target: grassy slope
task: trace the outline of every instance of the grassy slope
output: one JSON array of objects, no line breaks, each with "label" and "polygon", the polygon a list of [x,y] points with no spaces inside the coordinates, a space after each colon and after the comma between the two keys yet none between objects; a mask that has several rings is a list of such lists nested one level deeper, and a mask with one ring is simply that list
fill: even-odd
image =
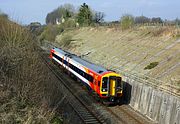
[{"label": "grassy slope", "polygon": [[53,122],[63,123],[60,119],[56,119],[56,111],[55,107],[57,104],[57,100],[60,100],[59,94],[58,85],[47,68],[43,65],[35,45],[33,41],[35,41],[30,33],[23,27],[11,21],[6,18],[0,16],[0,123],[5,124],[25,123],[28,124],[34,123],[43,124]]},{"label": "grassy slope", "polygon": [[[130,73],[145,74],[150,77],[159,79],[163,81],[163,84],[167,84],[170,83],[176,86],[180,86],[180,67],[179,63],[180,57],[180,40],[177,36],[179,35],[179,29],[167,28],[144,28],[144,27],[131,30],[124,31],[101,27],[102,28],[81,28],[73,31],[65,32],[72,35],[73,35],[73,42],[71,42],[71,51],[77,54],[84,54],[91,51],[87,58],[108,68],[115,68],[115,70],[119,68],[121,71]],[[144,68],[152,62],[158,62],[159,64],[155,67],[151,69],[144,70]],[[62,36],[58,36],[57,40]]]}]

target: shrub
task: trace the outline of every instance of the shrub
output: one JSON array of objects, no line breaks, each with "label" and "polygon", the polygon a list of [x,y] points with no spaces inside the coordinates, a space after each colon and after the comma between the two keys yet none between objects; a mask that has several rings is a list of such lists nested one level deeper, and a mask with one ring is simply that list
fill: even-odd
[{"label": "shrub", "polygon": [[30,33],[26,29],[19,25],[6,19],[4,19],[0,18],[0,42],[2,43],[0,46],[0,77],[0,82],[3,82],[3,86],[5,86],[9,89],[13,89],[13,90],[17,95],[19,97],[24,101],[28,100],[29,101],[37,102],[40,100],[39,97],[42,92],[39,92],[43,90],[44,89],[39,88],[44,77],[39,75],[42,73],[38,70],[43,69],[38,55],[36,51],[35,45],[33,41],[35,40]]},{"label": "shrub", "polygon": [[[158,28],[152,29],[151,31],[152,35],[156,37],[159,36],[160,36],[166,32],[168,32],[169,29],[167,28],[160,27]],[[169,30],[169,32],[170,32],[170,31]]]},{"label": "shrub", "polygon": [[63,36],[61,40],[60,45],[64,46],[65,47],[69,46],[72,40],[72,36],[68,34],[67,34]]},{"label": "shrub", "polygon": [[47,102],[47,107],[55,105],[56,107],[56,102],[60,99],[59,96],[60,92],[57,81],[52,81],[53,77],[43,63],[38,53],[36,45],[33,42],[37,40],[24,28],[16,23],[12,22],[6,18],[0,16],[0,105],[1,103],[0,109],[3,116],[0,116],[0,123],[27,123],[27,119],[29,121],[28,123],[35,123],[47,123],[49,122],[54,111],[43,110],[41,107],[42,103],[46,107]]},{"label": "shrub", "polygon": [[127,15],[123,15],[121,18],[121,22],[120,20],[121,24],[121,28],[124,30],[125,29],[133,28],[132,27],[134,24],[134,17],[131,15],[125,14]]},{"label": "shrub", "polygon": [[62,124],[62,117],[61,119],[58,115],[54,115],[54,116],[50,121],[51,124]]},{"label": "shrub", "polygon": [[144,70],[149,69],[151,69],[155,67],[160,63],[158,62],[153,62],[151,63],[144,68]]},{"label": "shrub", "polygon": [[69,19],[62,24],[62,26],[63,24],[65,29],[68,28],[72,28],[76,27],[76,23],[74,19]]},{"label": "shrub", "polygon": [[10,21],[7,19],[3,17],[0,17],[0,37],[1,45],[0,47],[3,47],[4,44],[6,46],[21,47],[21,48],[25,46],[25,45],[30,46],[27,44],[30,44],[33,43],[28,41],[33,41],[32,37],[28,31],[26,29],[19,25],[15,23]]},{"label": "shrub", "polygon": [[64,31],[63,28],[64,27],[59,27],[56,25],[49,25],[51,24],[47,25],[46,27],[40,36],[40,41],[44,40],[48,40],[49,41],[54,42],[56,37],[60,32]]}]

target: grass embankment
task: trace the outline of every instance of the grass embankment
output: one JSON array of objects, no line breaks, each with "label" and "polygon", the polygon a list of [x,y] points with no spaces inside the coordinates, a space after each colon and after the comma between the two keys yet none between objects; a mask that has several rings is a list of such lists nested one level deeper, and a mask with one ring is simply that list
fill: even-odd
[{"label": "grass embankment", "polygon": [[146,77],[154,79],[161,80],[163,85],[167,85],[171,84],[171,86],[180,87],[180,79],[179,75],[180,71],[179,66],[179,48],[180,50],[179,41],[180,29],[170,26],[171,27],[165,26],[137,26],[127,30],[121,30],[121,28],[101,27],[96,28],[90,27],[82,28],[65,32],[63,34],[56,37],[56,41],[60,44],[62,43],[63,36],[70,34],[74,37],[72,37],[73,40],[68,47],[69,47],[72,52],[80,55],[84,54],[89,53],[86,57],[90,59],[90,61],[97,63],[104,66],[108,68],[112,68],[116,70],[120,69],[122,72],[131,74],[132,73],[140,76],[141,77]]},{"label": "grass embankment", "polygon": [[54,107],[58,99],[58,87],[54,82],[52,85],[52,79],[50,76],[50,74],[39,58],[35,45],[33,41],[36,41],[28,31],[23,27],[11,21],[4,17],[0,17],[0,123],[10,124],[11,123],[51,123],[56,122],[61,123],[62,121],[56,115]]}]

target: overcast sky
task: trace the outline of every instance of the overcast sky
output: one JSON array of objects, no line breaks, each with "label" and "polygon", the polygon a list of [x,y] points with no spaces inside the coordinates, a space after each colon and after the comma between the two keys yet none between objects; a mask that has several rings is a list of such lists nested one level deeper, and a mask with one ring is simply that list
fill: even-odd
[{"label": "overcast sky", "polygon": [[180,18],[180,0],[85,0],[33,0],[0,0],[0,10],[8,14],[12,18],[24,24],[30,24],[28,23],[37,21],[43,24],[45,23],[45,18],[47,14],[59,6],[63,4],[68,3],[72,4],[76,7],[79,7],[82,3],[86,3],[94,10],[100,11],[105,13],[105,19],[106,21],[119,20],[122,15],[127,13],[136,16],[143,15],[149,17],[161,17],[164,19],[169,19],[171,20],[176,18],[176,17]]}]

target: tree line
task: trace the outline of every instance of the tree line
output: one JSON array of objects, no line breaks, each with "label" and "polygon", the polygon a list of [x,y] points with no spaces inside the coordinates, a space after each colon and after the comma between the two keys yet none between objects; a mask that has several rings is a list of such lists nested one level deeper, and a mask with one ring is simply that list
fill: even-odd
[{"label": "tree line", "polygon": [[72,19],[80,25],[91,25],[93,23],[100,23],[104,21],[105,14],[102,12],[94,11],[85,3],[83,3],[79,8],[77,11],[74,6],[70,4],[66,4],[62,5],[56,9],[51,12],[47,14],[46,19],[46,24],[57,24],[57,22],[63,22],[63,20],[66,21],[70,19]]},{"label": "tree line", "polygon": [[[47,14],[46,19],[46,24],[57,24],[57,20],[58,22],[62,22],[62,20],[66,21],[70,19],[72,19],[81,26],[86,26],[94,24],[97,24],[108,23],[104,21],[105,14],[102,12],[95,11],[90,8],[90,6],[85,3],[83,3],[79,8],[77,11],[74,6],[70,4],[66,4],[62,5],[56,9],[51,12]],[[167,20],[164,20],[160,17],[154,17],[150,18],[142,15],[143,16],[137,16],[135,17],[129,14],[125,14],[119,19],[121,20],[110,22],[111,23],[119,23],[122,25],[130,25],[126,27],[130,27],[135,24],[163,24],[176,25],[180,25],[180,19],[177,18],[177,19],[171,21]]]}]

